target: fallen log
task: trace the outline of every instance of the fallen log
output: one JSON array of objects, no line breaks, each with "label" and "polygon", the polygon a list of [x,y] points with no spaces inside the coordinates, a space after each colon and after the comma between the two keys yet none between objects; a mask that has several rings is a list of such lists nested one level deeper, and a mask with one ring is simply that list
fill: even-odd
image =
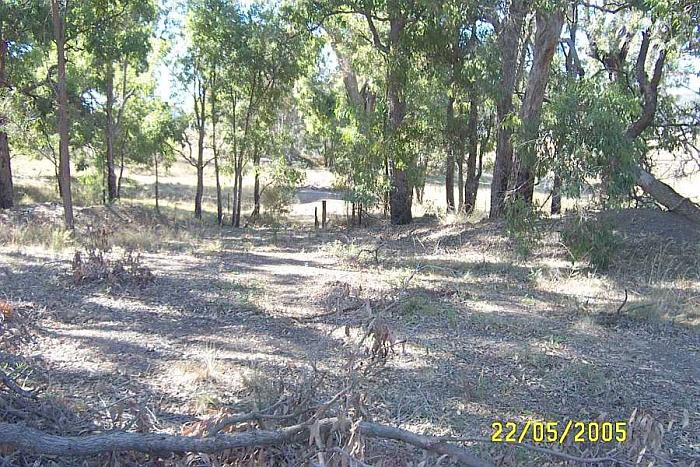
[{"label": "fallen log", "polygon": [[[0,445],[9,445],[23,451],[38,454],[61,456],[88,456],[106,452],[133,451],[145,453],[185,453],[190,452],[215,453],[230,449],[271,446],[302,440],[307,437],[311,424],[307,423],[295,425],[277,430],[255,430],[233,434],[220,434],[208,437],[198,437],[153,433],[115,432],[82,436],[61,436],[48,434],[21,424],[0,423]],[[424,450],[451,457],[462,465],[472,467],[480,467],[492,465],[473,455],[469,450],[436,437],[416,434],[402,429],[369,422],[360,422],[359,430],[362,435],[371,438],[389,439],[403,442]],[[335,418],[327,418],[316,422],[326,431],[339,421]]]}]

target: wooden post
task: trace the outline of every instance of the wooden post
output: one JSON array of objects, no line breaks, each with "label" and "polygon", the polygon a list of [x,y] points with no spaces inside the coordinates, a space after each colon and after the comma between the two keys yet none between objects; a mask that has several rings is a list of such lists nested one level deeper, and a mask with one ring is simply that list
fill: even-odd
[{"label": "wooden post", "polygon": [[322,200],[322,229],[326,230],[325,229],[326,227],[327,213],[327,204],[326,200]]},{"label": "wooden post", "polygon": [[318,206],[314,207],[314,211],[315,223],[314,221],[315,230],[318,230],[319,226],[318,212]]}]

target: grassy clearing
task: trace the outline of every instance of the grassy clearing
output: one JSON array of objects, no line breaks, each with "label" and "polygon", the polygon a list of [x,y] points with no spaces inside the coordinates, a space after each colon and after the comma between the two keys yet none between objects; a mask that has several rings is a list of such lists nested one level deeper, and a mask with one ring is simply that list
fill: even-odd
[{"label": "grassy clearing", "polygon": [[[699,392],[692,375],[696,369],[700,300],[700,261],[697,243],[668,235],[647,235],[638,229],[664,223],[653,217],[627,228],[614,224],[621,241],[606,270],[594,267],[584,254],[577,262],[559,241],[564,221],[541,219],[546,234],[531,244],[528,255],[517,255],[499,223],[462,224],[463,218],[421,219],[410,227],[390,227],[380,223],[369,228],[319,231],[290,222],[237,230],[215,227],[210,197],[204,222],[191,222],[189,194],[172,181],[160,217],[153,212],[140,181],[128,190],[144,199],[76,210],[80,226],[92,225],[64,239],[59,207],[33,206],[2,215],[0,239],[0,296],[49,331],[36,334],[31,350],[50,379],[53,397],[71,410],[99,420],[113,430],[103,408],[122,400],[149,407],[159,419],[158,429],[175,432],[184,421],[270,407],[286,393],[325,401],[349,382],[347,369],[361,366],[345,359],[350,344],[366,335],[370,318],[381,317],[386,340],[396,342],[381,371],[362,381],[362,395],[342,400],[344,412],[358,418],[365,411],[378,421],[422,432],[460,436],[488,436],[493,419],[626,419],[636,410],[650,425],[668,427],[655,456],[676,457],[679,465],[696,451]],[[156,277],[152,286],[116,289],[67,286],[65,267],[72,251],[100,240],[94,233],[104,226],[109,231],[108,242],[113,248],[149,252],[142,256]],[[476,448],[481,455],[508,465],[545,465],[551,458],[489,444]],[[596,455],[591,446],[563,447],[566,453]],[[643,448],[639,446],[621,451],[633,463]],[[60,252],[64,261],[47,262],[48,252]],[[626,289],[629,297],[617,316]],[[686,411],[690,422],[681,429]],[[315,378],[323,384],[305,384]]]}]

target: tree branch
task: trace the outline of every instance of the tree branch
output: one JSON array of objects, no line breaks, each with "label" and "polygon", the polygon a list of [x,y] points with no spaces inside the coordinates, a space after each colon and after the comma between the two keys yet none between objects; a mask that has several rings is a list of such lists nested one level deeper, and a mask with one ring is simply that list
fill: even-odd
[{"label": "tree branch", "polygon": [[[213,453],[231,449],[277,445],[297,441],[303,441],[307,437],[312,424],[307,422],[272,431],[268,430],[256,430],[233,434],[221,434],[205,438],[157,433],[114,432],[84,436],[60,436],[48,434],[21,424],[0,423],[0,438],[3,444],[17,447],[23,451],[58,456],[85,456],[114,451],[133,451],[147,453],[163,453],[168,452],[179,453],[194,452]],[[440,438],[416,434],[402,429],[369,422],[359,422],[359,432],[366,437],[396,440],[412,445],[424,450],[451,457],[462,465],[476,467],[486,467],[491,465],[478,458],[465,448],[447,442]],[[317,421],[323,431],[330,430],[341,422],[336,418],[327,418]]]},{"label": "tree branch", "polygon": [[374,44],[379,50],[385,53],[389,53],[389,47],[382,43],[382,42],[375,24],[374,23],[373,16],[369,10],[366,10],[361,13],[365,16],[368,26],[371,32]]}]

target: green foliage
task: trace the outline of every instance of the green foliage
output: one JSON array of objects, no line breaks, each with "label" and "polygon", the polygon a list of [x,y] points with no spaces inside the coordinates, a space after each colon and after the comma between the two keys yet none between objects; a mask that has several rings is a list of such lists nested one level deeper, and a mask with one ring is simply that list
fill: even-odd
[{"label": "green foliage", "polygon": [[91,170],[78,176],[77,192],[75,198],[76,204],[83,205],[92,205],[100,203],[103,197],[104,177],[100,172]]},{"label": "green foliage", "polygon": [[577,197],[592,179],[601,179],[606,186],[606,194],[614,201],[626,196],[634,184],[634,168],[645,152],[641,141],[631,143],[625,134],[627,127],[634,117],[638,104],[634,97],[627,94],[618,86],[592,80],[573,80],[561,75],[558,82],[561,83],[545,108],[539,138],[531,143],[544,152],[540,167],[541,175],[551,170],[563,177],[564,193]]},{"label": "green foliage", "polygon": [[621,244],[621,240],[615,232],[611,223],[595,219],[591,219],[579,214],[562,230],[561,237],[563,244],[567,247],[573,261],[588,261],[595,269],[607,270]]},{"label": "green foliage", "polygon": [[296,193],[296,188],[303,182],[305,174],[302,170],[296,168],[290,165],[282,158],[278,158],[270,166],[266,175],[267,183],[261,194],[263,206],[267,212],[274,215],[278,215],[287,213],[290,205],[293,203]]},{"label": "green foliage", "polygon": [[506,232],[515,243],[517,254],[522,257],[528,256],[543,234],[540,213],[531,205],[527,203],[522,198],[518,197],[507,202],[505,209],[505,226]]}]

